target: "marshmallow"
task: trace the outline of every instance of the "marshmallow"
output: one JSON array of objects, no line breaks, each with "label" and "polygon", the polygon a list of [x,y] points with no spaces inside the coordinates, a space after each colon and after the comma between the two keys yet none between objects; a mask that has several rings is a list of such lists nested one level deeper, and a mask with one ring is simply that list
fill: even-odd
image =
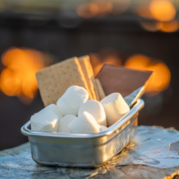
[{"label": "marshmallow", "polygon": [[59,132],[65,132],[70,133],[70,131],[68,127],[69,123],[73,121],[76,117],[77,116],[71,115],[67,115],[61,119],[59,125]]},{"label": "marshmallow", "polygon": [[87,101],[89,97],[87,90],[82,87],[76,86],[72,86],[67,89],[67,91],[60,97],[57,102],[57,106],[61,113],[61,114],[65,116],[66,115],[70,114],[77,115],[78,113],[78,111],[81,105]]},{"label": "marshmallow", "polygon": [[54,104],[51,104],[49,105],[40,111],[39,112],[51,111],[55,112],[58,117],[58,118],[60,121],[63,117],[59,110],[58,111],[58,107]]},{"label": "marshmallow", "polygon": [[99,124],[96,121],[92,115],[87,112],[85,112],[83,113],[71,122],[68,126],[71,132],[74,133],[96,133],[100,132]]},{"label": "marshmallow", "polygon": [[50,111],[47,110],[47,111],[40,112],[33,115],[32,115],[30,120],[31,122],[31,128],[33,131],[46,132],[57,132],[58,130],[59,121],[58,118],[57,114],[54,113],[56,112]]},{"label": "marshmallow", "polygon": [[106,126],[106,115],[103,107],[100,102],[99,102],[95,100],[89,100],[85,102],[80,108],[78,112],[78,116],[80,116],[84,111],[85,113],[85,111],[89,113],[95,118],[98,123],[98,124]]},{"label": "marshmallow", "polygon": [[106,126],[100,125],[100,132],[104,131],[108,129]]},{"label": "marshmallow", "polygon": [[101,103],[103,106],[106,114],[107,120],[108,127],[109,126],[113,124],[119,120],[121,118],[128,112],[130,111],[130,108],[129,107],[123,98],[120,93],[113,93],[109,95],[102,100],[101,99]]}]

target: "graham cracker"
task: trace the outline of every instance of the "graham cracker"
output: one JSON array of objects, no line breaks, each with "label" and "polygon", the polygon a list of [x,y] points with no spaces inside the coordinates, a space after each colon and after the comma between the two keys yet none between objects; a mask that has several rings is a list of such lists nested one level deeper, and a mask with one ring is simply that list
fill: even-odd
[{"label": "graham cracker", "polygon": [[39,88],[42,100],[45,106],[52,104],[55,104],[57,101],[65,92],[70,86],[75,85],[83,87],[89,92],[88,86],[86,81],[84,75],[77,57],[74,57],[58,63],[50,66],[37,72],[36,75],[37,81]]},{"label": "graham cracker", "polygon": [[99,79],[96,78],[95,80],[98,93],[99,96],[99,100],[101,100],[106,96],[99,80]]},{"label": "graham cracker", "polygon": [[94,89],[96,96],[96,100],[99,101],[100,101],[99,94],[96,83],[95,78],[92,79],[94,80],[92,80],[94,85]]},{"label": "graham cracker", "polygon": [[93,70],[91,65],[89,56],[87,54],[86,56],[78,57],[80,65],[81,65],[82,70],[84,74],[84,76],[86,80],[88,86],[89,92],[91,99],[97,100],[96,94],[94,88],[94,82],[93,84],[94,75]]}]

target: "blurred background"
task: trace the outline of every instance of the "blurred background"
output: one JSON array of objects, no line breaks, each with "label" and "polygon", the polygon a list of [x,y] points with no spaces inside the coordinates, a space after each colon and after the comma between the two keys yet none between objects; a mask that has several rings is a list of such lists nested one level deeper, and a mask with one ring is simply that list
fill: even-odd
[{"label": "blurred background", "polygon": [[135,69],[150,70],[154,71],[152,79],[143,98],[145,101],[145,106],[139,116],[139,125],[159,125],[165,127],[174,127],[179,130],[179,117],[178,110],[179,90],[179,32],[179,0],[72,0],[5,0],[1,0],[0,3],[0,150],[16,146],[26,142],[27,138],[20,133],[20,127],[27,122],[32,114],[40,110],[44,107],[39,94],[35,76],[36,72],[45,67],[73,56],[90,55],[95,75],[99,72],[103,64],[112,64]]}]

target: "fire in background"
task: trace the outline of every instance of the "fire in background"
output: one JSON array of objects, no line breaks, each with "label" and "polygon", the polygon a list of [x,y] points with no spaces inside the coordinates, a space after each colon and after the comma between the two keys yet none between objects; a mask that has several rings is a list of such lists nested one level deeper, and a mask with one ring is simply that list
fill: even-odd
[{"label": "fire in background", "polygon": [[[40,23],[40,19],[43,19],[41,24],[45,23],[45,18],[41,17],[55,17],[56,14],[62,14],[62,17],[68,17],[83,19],[87,19],[99,17],[101,18],[117,16],[125,17],[124,19],[132,18],[136,18],[136,20],[141,21],[141,27],[146,30],[154,32],[155,31],[160,31],[169,33],[178,31],[179,27],[179,23],[178,22],[179,18],[178,14],[179,10],[179,5],[178,0],[93,0],[69,1],[52,1],[48,0],[44,1],[38,0],[34,1],[26,0],[26,3],[23,1],[1,0],[1,4],[0,9],[1,12],[8,12],[21,14],[25,18],[30,19],[35,22],[38,19],[38,26]],[[35,14],[34,19],[32,15],[28,16],[30,14]],[[39,15],[39,20],[36,16]]]},{"label": "fire in background", "polygon": [[154,32],[156,31],[160,31],[169,33],[178,31],[179,27],[179,23],[177,17],[177,9],[179,8],[179,4],[176,0],[170,1],[172,0],[140,0],[136,1],[126,0],[90,0],[86,2],[78,5],[76,11],[78,15],[79,16],[83,18],[104,17],[110,15],[114,15],[119,16],[117,15],[124,14],[129,15],[133,14],[133,16],[140,16],[144,18],[140,23],[142,28],[148,31]]},{"label": "fire in background", "polygon": [[144,55],[138,54],[136,55],[134,55],[127,59],[125,66],[126,67],[139,70],[146,70],[153,71],[153,73],[150,80],[146,86],[146,93],[149,95],[153,95],[168,88],[171,78],[171,74],[169,69],[165,63],[160,60],[156,60],[148,57]]},{"label": "fire in background", "polygon": [[[94,74],[97,75],[97,74],[100,70],[104,64],[108,64],[115,65],[124,66],[128,68],[139,70],[144,70],[153,71],[153,73],[150,79],[146,85],[146,95],[151,96],[155,95],[164,90],[167,89],[170,83],[171,78],[171,74],[169,69],[165,63],[163,61],[151,58],[141,54],[136,54],[129,57],[125,62],[126,63],[122,63],[122,61],[115,51],[113,51],[110,53],[111,52],[106,49],[104,49],[99,52],[99,54],[92,54],[90,55],[91,59],[91,62],[94,69]],[[102,54],[106,54],[105,56]]]},{"label": "fire in background", "polygon": [[168,32],[176,32],[179,28],[179,24],[178,20],[176,20],[177,9],[177,5],[176,1],[173,2],[169,0],[152,0],[150,1],[140,1],[140,3],[134,8],[134,12],[140,16],[153,21],[141,21],[141,25],[145,30],[153,32],[157,31]]},{"label": "fire in background", "polygon": [[[2,62],[5,67],[0,75],[0,88],[2,92],[9,96],[16,96],[24,103],[29,104],[34,98],[37,92],[38,88],[36,80],[35,73],[46,66],[49,66],[52,62],[52,58],[48,58],[42,53],[36,50],[28,49],[11,48],[5,52],[2,56]],[[153,59],[141,54],[137,54],[130,57],[123,63],[119,56],[118,56],[116,52],[110,54],[108,50],[101,50],[100,54],[96,54],[94,53],[90,55],[93,68],[94,68],[94,74],[97,74],[104,64],[109,64],[123,66],[134,69],[142,70],[146,70],[153,71],[153,74],[149,82],[146,86],[146,94],[150,96],[157,94],[162,91],[168,88],[170,83],[171,75],[170,71],[166,64],[160,60]]]},{"label": "fire in background", "polygon": [[0,78],[0,88],[2,92],[9,96],[17,96],[22,102],[27,103],[27,104],[31,102],[35,96],[38,89],[35,74],[38,70],[42,69],[45,65],[44,61],[45,57],[42,53],[36,50],[28,49],[12,48],[8,50],[2,55],[2,62],[5,67],[1,73]]}]

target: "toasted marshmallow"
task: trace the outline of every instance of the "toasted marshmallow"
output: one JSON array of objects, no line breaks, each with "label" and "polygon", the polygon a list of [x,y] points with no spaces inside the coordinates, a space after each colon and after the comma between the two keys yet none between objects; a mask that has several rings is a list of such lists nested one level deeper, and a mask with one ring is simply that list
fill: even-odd
[{"label": "toasted marshmallow", "polygon": [[106,114],[107,120],[107,125],[109,126],[113,124],[122,118],[126,113],[130,111],[130,108],[129,107],[123,98],[120,93],[113,93],[109,95],[102,100],[100,101],[104,108]]},{"label": "toasted marshmallow", "polygon": [[70,133],[70,131],[68,127],[69,123],[73,121],[76,117],[77,116],[71,115],[67,115],[61,119],[59,125],[59,132],[65,132]]},{"label": "toasted marshmallow", "polygon": [[31,120],[30,118],[31,124],[31,128],[33,131],[46,132],[58,132],[58,128],[59,122],[58,117],[56,113],[52,111],[48,111],[49,110],[45,111],[42,111],[31,116]]},{"label": "toasted marshmallow", "polygon": [[38,112],[51,111],[55,112],[58,117],[58,118],[60,121],[63,117],[59,110],[58,111],[58,107],[54,104],[51,104],[49,105],[40,111]]},{"label": "toasted marshmallow", "polygon": [[79,116],[84,112],[86,111],[87,112],[91,114],[95,119],[98,123],[98,124],[106,126],[107,125],[106,122],[106,115],[103,107],[100,102],[99,102],[95,100],[89,100],[85,102],[80,108],[78,112],[78,116]]},{"label": "toasted marshmallow", "polygon": [[85,112],[83,113],[71,122],[68,126],[71,132],[74,133],[87,133],[85,134],[92,133],[96,133],[100,132],[100,128],[99,125],[92,115],[87,112]]},{"label": "toasted marshmallow", "polygon": [[100,132],[104,131],[108,129],[106,126],[100,125]]},{"label": "toasted marshmallow", "polygon": [[76,86],[72,86],[67,89],[67,91],[60,97],[57,102],[57,106],[62,115],[64,116],[69,114],[76,115],[78,114],[78,111],[81,105],[87,101],[89,97],[87,90],[82,87]]}]

